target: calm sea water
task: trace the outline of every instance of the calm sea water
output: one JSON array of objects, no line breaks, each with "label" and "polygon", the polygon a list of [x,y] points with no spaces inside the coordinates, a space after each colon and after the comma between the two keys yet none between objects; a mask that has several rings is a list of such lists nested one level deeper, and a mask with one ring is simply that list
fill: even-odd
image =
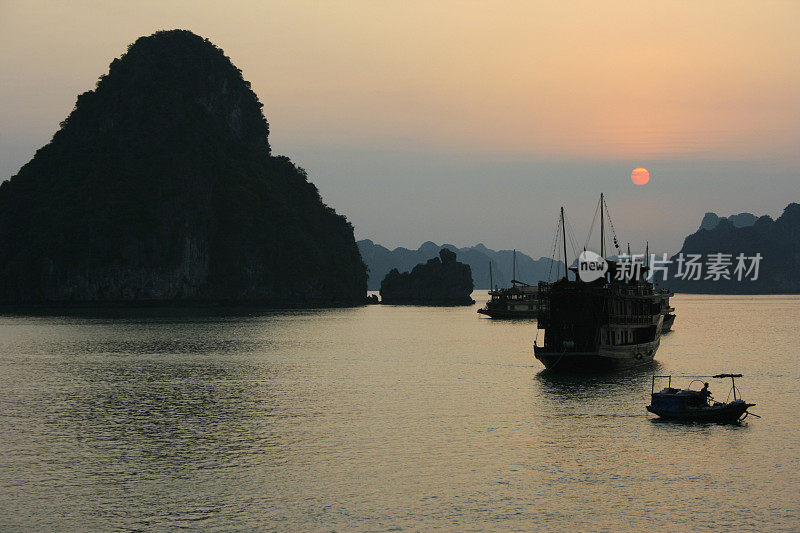
[{"label": "calm sea water", "polygon": [[[676,296],[677,319],[673,332],[663,338],[655,367],[620,374],[588,377],[548,377],[531,354],[536,322],[505,322],[481,318],[474,312],[487,296],[480,292],[472,309],[375,306],[351,309],[240,313],[152,310],[88,312],[70,316],[0,316],[0,530],[141,530],[187,528],[229,530],[570,530],[800,530],[800,297]],[[742,372],[741,391],[761,417],[741,426],[657,424],[645,412],[653,373],[711,374],[726,371]],[[725,400],[729,384],[711,379],[711,391]]]}]

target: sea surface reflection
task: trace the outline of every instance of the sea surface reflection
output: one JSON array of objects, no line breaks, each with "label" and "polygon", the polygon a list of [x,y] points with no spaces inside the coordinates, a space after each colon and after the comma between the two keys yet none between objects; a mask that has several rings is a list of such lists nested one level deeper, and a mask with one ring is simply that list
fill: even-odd
[{"label": "sea surface reflection", "polygon": [[[442,529],[473,530],[590,530],[672,528],[794,530],[800,525],[800,449],[798,336],[800,297],[676,296],[676,330],[664,337],[654,365],[617,374],[562,376],[545,373],[531,354],[536,322],[491,321],[475,315],[485,292],[471,309],[382,306],[320,310],[91,310],[0,316],[0,530],[209,529],[349,530]],[[743,372],[742,392],[763,418],[739,426],[652,424],[646,412],[653,373],[711,374],[726,371]],[[728,383],[711,382],[716,395],[724,397]]]}]

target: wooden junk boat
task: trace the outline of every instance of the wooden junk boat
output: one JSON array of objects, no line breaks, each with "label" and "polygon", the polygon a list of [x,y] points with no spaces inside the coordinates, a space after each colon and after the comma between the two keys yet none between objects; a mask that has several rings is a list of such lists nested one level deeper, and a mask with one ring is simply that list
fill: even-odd
[{"label": "wooden junk boat", "polygon": [[[708,391],[691,389],[693,383],[701,381],[694,378],[686,389],[679,389],[671,387],[671,376],[653,376],[651,392],[651,404],[646,407],[648,411],[666,420],[707,422],[736,423],[747,417],[749,408],[756,404],[746,403],[741,397],[737,397],[737,390],[735,384],[735,379],[743,374],[719,374],[711,376],[704,376],[719,379],[730,378],[733,400],[729,402],[715,402]],[[655,385],[657,378],[668,379],[667,386],[661,390],[656,392]]]},{"label": "wooden junk boat", "polygon": [[[604,212],[607,208],[602,194],[598,210],[600,214],[600,257],[609,266],[606,273],[593,281],[585,282],[580,279],[577,267],[564,268],[564,277],[552,283],[539,282],[539,302],[538,329],[545,330],[543,345],[534,344],[534,355],[549,371],[564,372],[589,372],[604,371],[646,364],[652,362],[659,347],[665,313],[666,294],[655,291],[653,284],[647,280],[648,267],[638,262],[635,268],[626,269],[624,264],[605,258]],[[566,259],[566,226],[562,207],[555,244],[560,231],[564,254]],[[619,253],[618,241],[614,235],[614,245]]]}]

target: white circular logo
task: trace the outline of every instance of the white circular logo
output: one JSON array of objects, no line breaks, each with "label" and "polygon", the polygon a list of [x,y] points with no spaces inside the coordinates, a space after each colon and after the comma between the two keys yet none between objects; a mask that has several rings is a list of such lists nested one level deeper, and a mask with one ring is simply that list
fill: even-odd
[{"label": "white circular logo", "polygon": [[585,282],[591,282],[603,277],[608,270],[608,264],[605,259],[595,252],[589,251],[584,251],[579,255],[578,262],[578,273],[581,280]]}]

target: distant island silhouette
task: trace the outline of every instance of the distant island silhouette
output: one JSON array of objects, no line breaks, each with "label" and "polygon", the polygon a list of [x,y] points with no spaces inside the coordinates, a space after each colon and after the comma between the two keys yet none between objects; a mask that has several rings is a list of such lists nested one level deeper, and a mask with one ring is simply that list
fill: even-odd
[{"label": "distant island silhouette", "polygon": [[285,157],[272,155],[268,139],[269,128],[256,95],[224,52],[206,39],[185,30],[172,30],[137,39],[122,57],[112,60],[108,74],[101,76],[95,89],[79,95],[74,109],[51,139],[14,177],[0,186],[0,299],[1,304],[175,302],[196,301],[318,305],[360,303],[365,299],[367,273],[356,246],[351,223],[324,204],[304,170]]},{"label": "distant island silhouette", "polygon": [[[800,204],[790,203],[778,219],[746,213],[722,216],[709,212],[704,215],[696,232],[686,238],[680,252],[672,256],[667,280],[663,282],[661,273],[654,274],[658,287],[686,293],[733,294],[767,294],[800,293]],[[492,264],[495,286],[509,286],[513,268],[513,250],[492,250],[481,244],[460,249],[450,244],[438,245],[430,241],[423,243],[416,251],[401,247],[390,249],[366,239],[356,242],[369,270],[368,290],[377,290],[380,286],[379,280],[393,269],[408,270],[445,249],[457,252],[461,261],[470,266],[477,290],[489,288],[488,265]],[[678,257],[680,253],[701,255],[704,261],[713,253],[731,254],[734,263],[730,268],[731,274],[735,266],[735,258],[740,254],[750,257],[762,254],[757,280],[744,279],[740,281],[731,275],[731,279],[705,279],[705,272],[699,280],[676,279]],[[516,279],[532,284],[559,276],[564,267],[562,262],[543,257],[537,260],[517,250]]]},{"label": "distant island silhouette", "polygon": [[418,264],[409,272],[400,273],[397,269],[392,269],[382,280],[380,288],[381,302],[387,304],[457,305],[470,305],[474,303],[470,296],[474,286],[470,266],[456,260],[457,254],[443,247],[439,252],[439,257],[430,258],[426,263]]},{"label": "distant island silhouette", "polygon": [[705,273],[700,280],[675,279],[677,253],[672,259],[668,281],[660,284],[677,292],[725,294],[763,294],[800,293],[800,204],[791,203],[784,210],[781,216],[774,220],[768,216],[757,217],[748,213],[725,217],[718,217],[713,213],[706,214],[697,232],[687,237],[679,253],[686,254],[701,254],[704,259],[710,254],[731,254],[733,263],[731,270],[735,267],[737,255],[754,256],[758,253],[762,256],[757,280],[744,279],[740,282],[732,274],[730,279],[705,279]]},{"label": "distant island silhouette", "polygon": [[[458,248],[450,244],[438,245],[430,241],[424,243],[416,250],[399,247],[391,250],[368,239],[357,241],[361,254],[369,269],[368,290],[378,290],[382,279],[391,270],[408,271],[416,265],[436,256],[442,248],[458,253],[458,260],[469,265],[476,289],[490,289],[489,263],[492,263],[494,285],[501,287],[509,286],[514,271],[512,250],[492,250],[480,243],[470,247]],[[539,280],[548,280],[548,275],[557,277],[557,272],[563,272],[563,262],[543,257],[537,260],[517,250],[516,256],[517,261],[516,270],[517,279],[535,285]]]},{"label": "distant island silhouette", "polygon": [[700,227],[701,229],[712,230],[716,228],[722,220],[727,220],[732,223],[735,227],[745,227],[754,225],[758,218],[757,216],[751,213],[742,213],[735,215],[731,215],[727,217],[720,217],[715,213],[711,212],[707,212],[702,219]]}]

